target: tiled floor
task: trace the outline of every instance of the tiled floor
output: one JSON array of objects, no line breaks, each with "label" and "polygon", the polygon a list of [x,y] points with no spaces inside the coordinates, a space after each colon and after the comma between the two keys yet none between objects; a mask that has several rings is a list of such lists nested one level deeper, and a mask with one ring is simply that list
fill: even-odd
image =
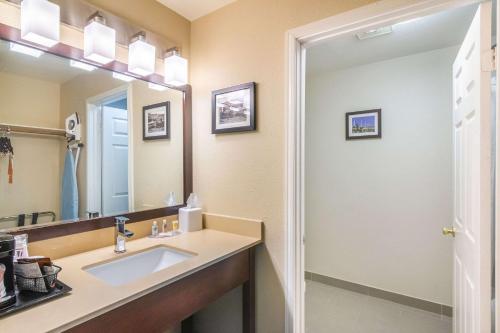
[{"label": "tiled floor", "polygon": [[306,306],[305,310],[306,324],[306,333],[452,333],[452,322],[451,318],[420,310],[384,300],[307,280],[306,285]]}]

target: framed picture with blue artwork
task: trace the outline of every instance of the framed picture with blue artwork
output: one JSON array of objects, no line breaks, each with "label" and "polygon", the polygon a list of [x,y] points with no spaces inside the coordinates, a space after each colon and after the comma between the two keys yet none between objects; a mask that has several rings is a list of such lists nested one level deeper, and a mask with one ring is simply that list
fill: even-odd
[{"label": "framed picture with blue artwork", "polygon": [[369,139],[381,138],[382,132],[381,109],[374,109],[370,110],[360,111],[346,113],[346,140]]}]

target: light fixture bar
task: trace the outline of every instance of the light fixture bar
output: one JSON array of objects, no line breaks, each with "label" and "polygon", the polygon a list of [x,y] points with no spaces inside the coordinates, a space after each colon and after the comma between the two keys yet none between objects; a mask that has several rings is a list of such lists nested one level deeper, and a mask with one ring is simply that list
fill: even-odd
[{"label": "light fixture bar", "polygon": [[37,58],[38,58],[45,52],[27,46],[21,45],[16,43],[10,42],[9,48],[11,51],[31,56]]}]

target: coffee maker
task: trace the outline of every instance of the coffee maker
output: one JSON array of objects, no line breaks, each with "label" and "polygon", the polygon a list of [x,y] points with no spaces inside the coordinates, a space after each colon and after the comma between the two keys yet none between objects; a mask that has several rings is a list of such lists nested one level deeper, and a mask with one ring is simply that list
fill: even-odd
[{"label": "coffee maker", "polygon": [[15,241],[14,236],[8,234],[4,234],[0,233],[0,309],[8,307],[16,302],[14,274]]}]

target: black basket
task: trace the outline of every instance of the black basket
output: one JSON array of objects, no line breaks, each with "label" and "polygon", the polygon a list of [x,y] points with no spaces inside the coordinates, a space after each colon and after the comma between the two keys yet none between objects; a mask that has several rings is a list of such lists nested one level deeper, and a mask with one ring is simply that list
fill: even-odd
[{"label": "black basket", "polygon": [[56,287],[57,275],[63,269],[59,266],[55,265],[50,265],[55,270],[51,273],[46,273],[39,277],[30,277],[24,276],[20,274],[16,274],[16,283],[19,291],[24,291],[24,290],[42,293],[47,293],[51,291]]}]

